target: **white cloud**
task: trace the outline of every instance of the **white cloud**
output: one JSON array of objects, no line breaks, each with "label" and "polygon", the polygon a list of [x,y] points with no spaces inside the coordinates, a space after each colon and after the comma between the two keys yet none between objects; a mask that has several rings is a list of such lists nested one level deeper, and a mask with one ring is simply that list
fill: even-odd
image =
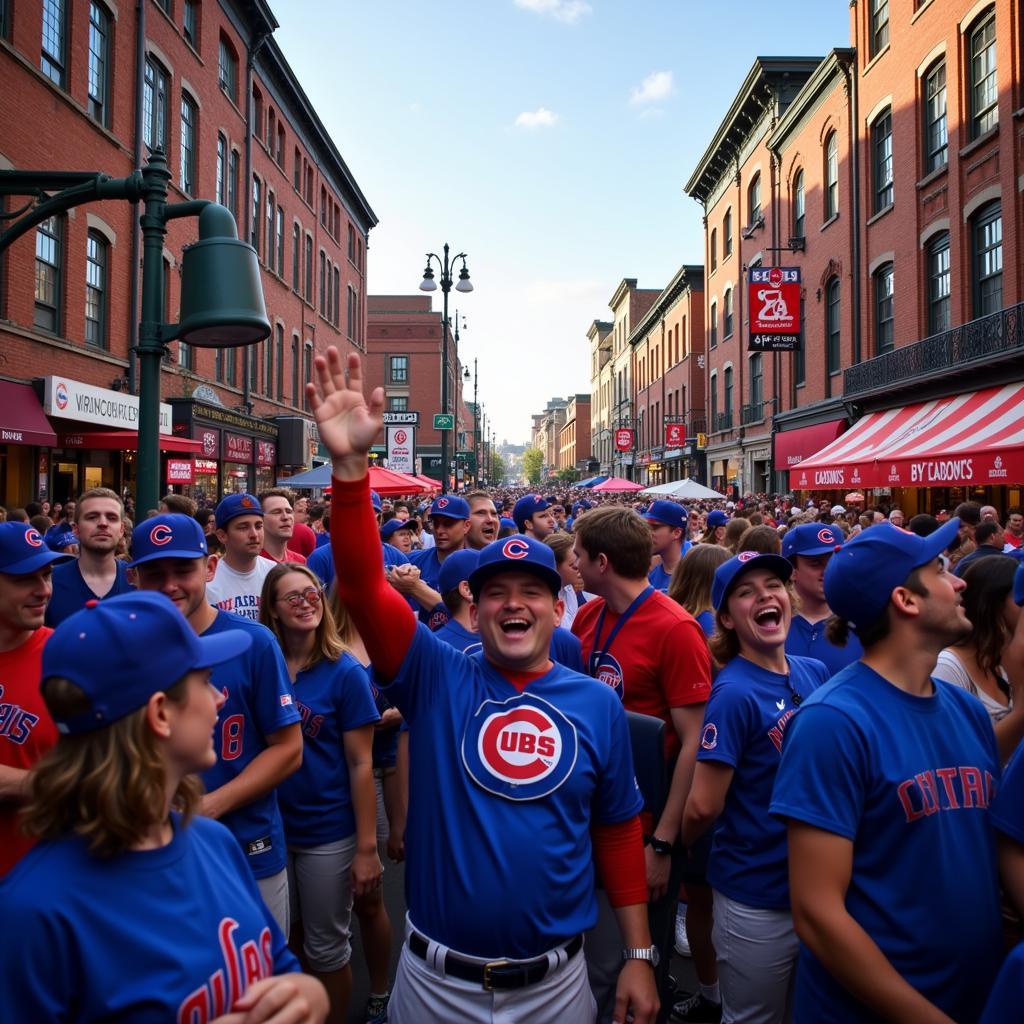
[{"label": "white cloud", "polygon": [[659,101],[668,97],[674,91],[673,76],[672,71],[658,71],[652,73],[644,79],[640,86],[632,88],[630,102],[635,105]]},{"label": "white cloud", "polygon": [[583,0],[515,0],[516,6],[544,15],[549,16],[566,24],[574,24],[582,17],[592,12],[591,5]]},{"label": "white cloud", "polygon": [[515,127],[530,129],[553,127],[559,120],[559,115],[541,106],[536,111],[524,111],[515,118]]}]

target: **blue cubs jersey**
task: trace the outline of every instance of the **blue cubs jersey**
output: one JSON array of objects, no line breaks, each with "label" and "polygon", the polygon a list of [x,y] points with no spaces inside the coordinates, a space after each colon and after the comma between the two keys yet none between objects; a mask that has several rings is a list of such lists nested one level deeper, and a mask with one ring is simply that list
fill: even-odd
[{"label": "blue cubs jersey", "polygon": [[[860,661],[845,668],[804,703],[787,736],[771,806],[771,814],[797,820],[848,839],[853,845],[852,875],[845,902],[850,915],[863,927],[902,978],[956,1021],[974,1021],[979,1016],[1001,959],[1001,926],[994,843],[987,811],[1000,771],[993,731],[986,711],[976,697],[957,687],[935,679],[933,696],[915,696],[896,687]],[[797,974],[794,1020],[805,1022],[850,1022],[874,1019],[871,1013],[845,990],[804,946]]]},{"label": "blue cubs jersey", "polygon": [[[389,728],[377,728],[374,732],[372,754],[374,768],[390,768],[396,766],[397,756],[397,743],[400,726]],[[393,707],[387,696],[374,681],[372,672],[368,672],[371,692],[379,717],[383,717],[385,712]]]},{"label": "blue cubs jersey", "polygon": [[108,593],[101,595],[95,594],[86,583],[82,577],[78,560],[74,560],[54,566],[52,574],[52,596],[46,610],[45,621],[46,626],[55,627],[76,612],[82,609],[89,600],[103,599],[130,592],[134,589],[128,579],[125,563],[116,559],[116,578]]},{"label": "blue cubs jersey", "polygon": [[411,921],[418,930],[455,950],[482,957],[532,958],[594,925],[597,919],[590,828],[592,822],[614,825],[638,814],[643,803],[634,778],[628,729],[621,703],[608,686],[558,665],[520,692],[483,657],[465,657],[419,624],[401,669],[386,691],[410,724],[409,815],[406,834],[408,903]]},{"label": "blue cubs jersey", "polygon": [[323,659],[311,668],[298,673],[294,683],[295,700],[301,717],[303,738],[303,761],[299,770],[280,784],[277,791],[288,845],[301,849],[335,842],[355,833],[355,825],[344,746],[344,733],[375,722],[380,719],[371,692],[367,672],[351,654],[343,653],[336,662]]},{"label": "blue cubs jersey", "polygon": [[703,632],[706,637],[710,637],[715,632],[715,613],[708,609],[697,614],[695,617]]},{"label": "blue cubs jersey", "polygon": [[[580,640],[571,631],[561,627],[555,627],[550,644],[549,655],[552,660],[576,672],[583,672]],[[446,643],[465,654],[478,654],[482,649],[478,634],[467,629],[452,618],[443,626],[435,631],[435,635]]]},{"label": "blue cubs jersey", "polygon": [[1024,943],[1019,943],[1004,961],[978,1024],[1005,1024],[1012,1021],[1019,1021],[1024,1015]]},{"label": "blue cubs jersey", "polygon": [[229,832],[219,823],[199,817],[184,829],[174,815],[172,842],[158,849],[126,852],[110,859],[92,856],[82,838],[74,835],[35,847],[0,884],[4,924],[0,931],[0,1020],[7,1022],[49,1022],[159,1024],[206,1024],[224,1015],[251,984],[267,976],[300,970]]},{"label": "blue cubs jersey", "polygon": [[[672,573],[666,570],[663,565],[660,563],[651,570],[648,575],[648,579],[651,585],[663,592],[667,592],[672,578]],[[690,541],[683,541],[681,548],[681,554],[685,555],[691,546]]]},{"label": "blue cubs jersey", "polygon": [[464,654],[473,654],[482,650],[482,645],[479,638],[479,634],[468,629],[455,619],[450,618],[448,622],[433,632],[436,637]]},{"label": "blue cubs jersey", "polygon": [[[235,778],[260,753],[267,748],[266,736],[300,720],[284,660],[274,635],[263,625],[220,610],[213,624],[204,632],[204,636],[237,629],[251,633],[252,643],[248,650],[237,658],[213,667],[211,684],[226,695],[226,700],[219,713],[215,735],[216,765],[201,774],[208,792],[214,790]],[[282,871],[287,860],[282,821],[275,792],[271,792],[224,816],[221,821],[237,838],[256,878],[268,877]]]},{"label": "blue cubs jersey", "polygon": [[441,563],[436,547],[411,552],[409,559],[420,571],[422,580],[434,590],[439,590],[439,575]]},{"label": "blue cubs jersey", "polygon": [[722,762],[735,770],[715,831],[708,871],[708,884],[731,898],[749,906],[767,909],[789,909],[789,894],[785,824],[769,816],[768,811],[786,729],[802,701],[810,696],[829,676],[820,661],[788,656],[789,676],[768,671],[739,656],[728,662],[715,677],[705,712],[703,730],[697,760]]},{"label": "blue cubs jersey", "polygon": [[[335,567],[332,548],[329,543],[319,546],[309,555],[306,563],[307,567],[317,575],[326,587],[330,587],[335,577]],[[407,564],[409,560],[405,555],[392,545],[383,543],[383,552],[385,569],[391,566],[401,564]]]},{"label": "blue cubs jersey", "polygon": [[1005,768],[999,790],[992,803],[990,813],[990,821],[995,829],[1024,845],[1024,755],[1024,745],[1019,745]]},{"label": "blue cubs jersey", "polygon": [[793,614],[785,646],[787,654],[817,659],[826,665],[830,677],[836,674],[848,665],[860,659],[864,650],[852,630],[845,646],[839,647],[831,643],[826,636],[827,619],[812,623],[799,614]]}]

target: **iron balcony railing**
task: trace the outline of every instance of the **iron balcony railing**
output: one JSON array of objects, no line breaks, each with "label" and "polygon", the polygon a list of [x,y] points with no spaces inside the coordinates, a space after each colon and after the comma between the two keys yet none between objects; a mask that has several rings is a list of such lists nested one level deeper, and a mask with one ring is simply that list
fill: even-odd
[{"label": "iron balcony railing", "polygon": [[960,371],[971,365],[990,362],[995,358],[1024,353],[1024,302],[966,323],[912,344],[864,361],[844,370],[844,397],[890,388],[894,385],[944,376],[954,370]]},{"label": "iron balcony railing", "polygon": [[763,421],[765,417],[765,401],[744,405],[741,409],[741,421],[742,425],[747,425]]},{"label": "iron balcony railing", "polygon": [[717,413],[714,419],[714,428],[715,432],[731,430],[733,426],[733,415],[731,411]]}]

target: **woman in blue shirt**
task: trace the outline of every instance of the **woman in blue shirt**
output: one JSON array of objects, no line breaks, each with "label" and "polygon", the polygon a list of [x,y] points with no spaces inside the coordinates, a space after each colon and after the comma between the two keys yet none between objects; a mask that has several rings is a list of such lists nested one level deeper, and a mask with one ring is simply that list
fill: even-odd
[{"label": "woman in blue shirt", "polygon": [[786,656],[785,642],[792,615],[788,580],[793,568],[782,556],[745,551],[721,565],[715,574],[711,600],[716,612],[716,630],[710,641],[712,655],[722,667],[715,678],[705,714],[702,737],[682,827],[683,842],[690,847],[717,819],[707,875],[714,894],[713,939],[719,966],[723,1023],[782,1024],[788,1017],[798,944],[790,915],[785,825],[768,814],[786,726],[798,707],[829,675],[823,664],[813,659]]},{"label": "woman in blue shirt", "polygon": [[302,767],[277,788],[288,847],[289,890],[292,898],[292,948],[301,947],[312,973],[325,983],[331,1002],[330,1022],[345,1022],[351,993],[351,918],[353,898],[379,887],[383,873],[376,842],[376,801],[372,769],[373,726],[379,718],[366,671],[341,642],[319,578],[303,565],[283,563],[267,574],[261,597],[261,621],[276,634],[284,655],[302,723],[304,747]]}]

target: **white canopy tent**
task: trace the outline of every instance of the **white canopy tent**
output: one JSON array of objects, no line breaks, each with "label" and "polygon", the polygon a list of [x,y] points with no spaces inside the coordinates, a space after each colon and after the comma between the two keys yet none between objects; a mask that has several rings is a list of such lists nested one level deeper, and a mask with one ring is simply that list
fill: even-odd
[{"label": "white canopy tent", "polygon": [[724,499],[725,495],[704,486],[688,478],[658,485],[643,490],[642,494],[676,498],[684,500],[707,500]]}]

